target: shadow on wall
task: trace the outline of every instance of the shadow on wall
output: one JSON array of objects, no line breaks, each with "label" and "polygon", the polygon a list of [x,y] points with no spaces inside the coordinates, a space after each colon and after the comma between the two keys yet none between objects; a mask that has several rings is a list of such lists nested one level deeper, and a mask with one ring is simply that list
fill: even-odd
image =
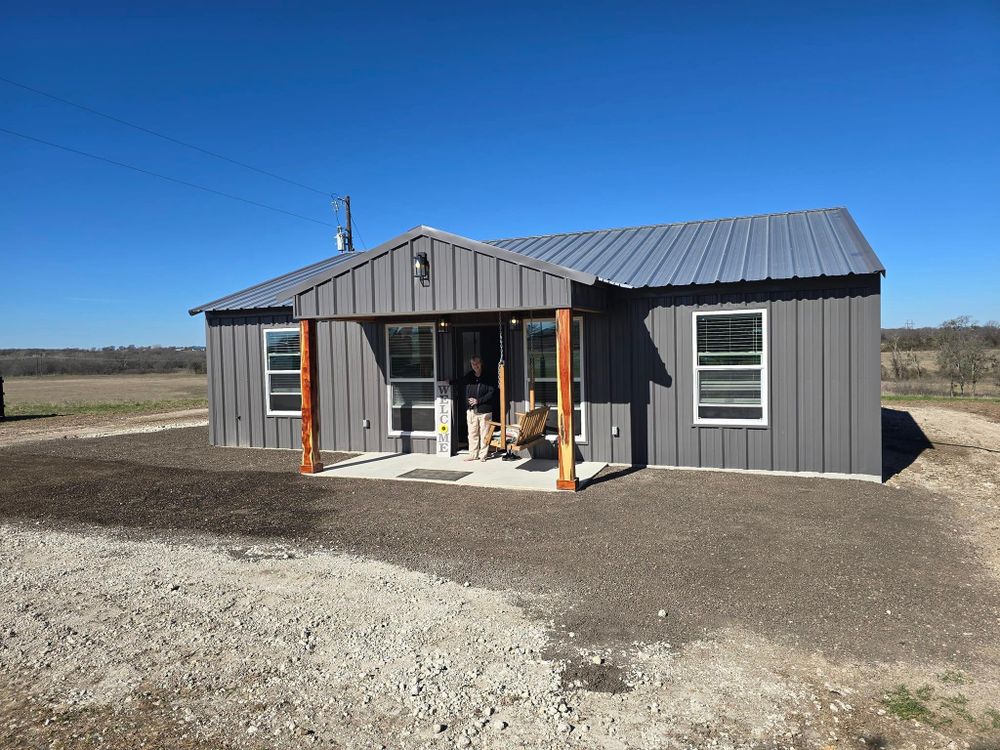
[{"label": "shadow on wall", "polygon": [[883,440],[882,479],[886,481],[900,473],[914,463],[921,453],[929,449],[933,449],[933,445],[909,412],[883,407],[881,411]]},{"label": "shadow on wall", "polygon": [[662,353],[652,337],[647,319],[656,305],[653,300],[644,300],[628,306],[628,338],[631,357],[630,366],[631,386],[627,393],[630,412],[631,440],[631,464],[642,467],[656,462],[651,460],[651,447],[649,443],[649,415],[653,384],[668,389],[673,386],[674,378],[667,370]]}]

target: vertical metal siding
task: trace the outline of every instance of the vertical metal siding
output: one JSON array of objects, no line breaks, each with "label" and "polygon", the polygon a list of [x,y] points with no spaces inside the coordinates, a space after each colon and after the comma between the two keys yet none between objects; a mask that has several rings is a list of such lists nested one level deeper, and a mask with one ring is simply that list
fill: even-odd
[{"label": "vertical metal siding", "polygon": [[[625,463],[872,475],[881,475],[881,425],[879,387],[880,296],[878,276],[857,279],[853,286],[789,289],[787,283],[765,291],[747,291],[653,296],[621,291],[606,314],[585,316],[586,380],[589,415],[588,442],[580,448],[584,457]],[[695,425],[693,410],[694,372],[691,320],[697,310],[765,308],[768,319],[768,423],[767,427]],[[612,424],[621,428],[621,438],[609,438]]]},{"label": "vertical metal siding", "polygon": [[[317,348],[320,365],[317,380],[317,386],[320,414],[320,450],[352,452],[373,451],[398,451],[433,452],[436,440],[432,437],[389,437],[388,432],[388,396],[385,369],[385,345],[384,324],[380,323],[333,320],[320,320],[317,324]],[[439,359],[443,356],[439,340]],[[364,427],[364,420],[369,420],[369,427]]]},{"label": "vertical metal siding", "polygon": [[[353,316],[488,310],[500,308],[555,308],[578,304],[582,307],[601,308],[605,301],[605,290],[482,252],[426,236],[416,236],[401,245],[356,265],[297,294],[295,298],[295,312],[300,317],[321,318],[335,316]],[[412,273],[414,256],[426,252],[430,262],[430,281],[425,287]]]},{"label": "vertical metal siding", "polygon": [[208,313],[206,317],[206,340],[210,397],[209,401],[210,443],[214,445],[271,448],[298,448],[301,444],[301,422],[297,417],[267,416],[264,389],[263,329],[271,327],[298,327],[289,314],[274,314],[220,315]]},{"label": "vertical metal siding", "polygon": [[797,471],[823,471],[823,433],[822,429],[824,410],[823,343],[823,314],[822,295],[817,292],[808,292],[797,301],[796,310],[798,325],[796,335],[796,356],[798,364],[798,377],[799,391],[797,400],[793,404],[798,414],[798,460]]},{"label": "vertical metal siding", "polygon": [[[611,382],[612,374],[607,365],[609,344],[608,321],[607,316],[595,316],[584,317],[584,361],[585,395],[588,402],[596,404],[611,404]],[[587,414],[587,437],[590,445],[588,455],[610,456],[614,454],[614,439],[611,434],[613,416],[611,408],[590,408]]]},{"label": "vertical metal siding", "polygon": [[[613,461],[632,464],[631,376],[632,364],[630,354],[630,342],[628,326],[629,311],[627,307],[621,307],[608,317],[608,360],[601,365],[608,370],[610,382],[611,406],[611,423],[619,427],[619,436],[614,442]],[[585,331],[591,328],[585,324]],[[593,408],[603,408],[597,405]]]},{"label": "vertical metal siding", "polygon": [[[206,356],[206,369],[208,381],[207,386],[207,396],[209,415],[214,413],[217,401],[215,390],[220,380],[216,373],[217,350],[212,341],[214,333],[208,322],[208,317],[206,313],[205,328]],[[209,420],[209,445],[217,444],[215,433],[217,422],[213,419]]]},{"label": "vertical metal siding", "polygon": [[882,452],[881,419],[872,419],[872,415],[881,413],[880,387],[881,373],[880,341],[881,327],[880,296],[876,294],[852,297],[852,314],[851,323],[852,357],[850,378],[853,388],[851,401],[852,419],[851,466],[856,473],[882,475]]}]

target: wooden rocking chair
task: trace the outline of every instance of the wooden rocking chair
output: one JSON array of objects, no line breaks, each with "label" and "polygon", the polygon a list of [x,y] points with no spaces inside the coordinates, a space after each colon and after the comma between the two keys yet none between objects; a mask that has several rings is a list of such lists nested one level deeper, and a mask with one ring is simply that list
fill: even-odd
[{"label": "wooden rocking chair", "polygon": [[507,435],[503,436],[499,431],[501,423],[492,421],[488,422],[489,427],[487,431],[486,444],[490,447],[505,454],[505,458],[536,444],[544,439],[547,420],[550,408],[546,406],[541,406],[530,410],[524,413],[516,413],[518,420],[517,425],[508,425],[506,429]]}]

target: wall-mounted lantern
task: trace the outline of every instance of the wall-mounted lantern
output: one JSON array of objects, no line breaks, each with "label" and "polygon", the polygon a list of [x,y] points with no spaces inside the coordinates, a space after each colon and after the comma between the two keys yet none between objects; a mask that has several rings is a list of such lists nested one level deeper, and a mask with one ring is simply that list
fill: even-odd
[{"label": "wall-mounted lantern", "polygon": [[519,330],[521,321],[516,315],[510,318],[510,325],[513,331]]},{"label": "wall-mounted lantern", "polygon": [[449,322],[447,318],[442,318],[438,320],[438,329],[443,332],[448,330],[449,326]]},{"label": "wall-mounted lantern", "polygon": [[422,286],[427,286],[429,283],[429,276],[430,274],[429,261],[426,253],[421,252],[415,255],[413,267],[413,277],[419,280]]}]

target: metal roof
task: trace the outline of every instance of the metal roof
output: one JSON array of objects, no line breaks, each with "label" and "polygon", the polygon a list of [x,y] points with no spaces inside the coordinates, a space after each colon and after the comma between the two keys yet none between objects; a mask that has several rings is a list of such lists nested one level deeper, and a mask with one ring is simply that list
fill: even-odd
[{"label": "metal roof", "polygon": [[606,282],[631,287],[678,286],[760,280],[881,273],[885,270],[845,207],[740,217],[518,238],[490,240],[489,244],[563,266],[592,273]]},{"label": "metal roof", "polygon": [[292,307],[287,301],[289,295],[287,291],[304,280],[323,273],[335,266],[359,254],[357,253],[343,253],[261,283],[191,309],[189,313],[193,315],[207,311],[228,311],[271,308]]},{"label": "metal roof", "polygon": [[[884,273],[884,268],[845,207],[730,218],[493,240],[484,243],[626,287],[661,287],[763,280]],[[343,253],[189,310],[192,315],[202,312],[287,307],[293,289],[349,259],[358,259],[366,253]]]}]

